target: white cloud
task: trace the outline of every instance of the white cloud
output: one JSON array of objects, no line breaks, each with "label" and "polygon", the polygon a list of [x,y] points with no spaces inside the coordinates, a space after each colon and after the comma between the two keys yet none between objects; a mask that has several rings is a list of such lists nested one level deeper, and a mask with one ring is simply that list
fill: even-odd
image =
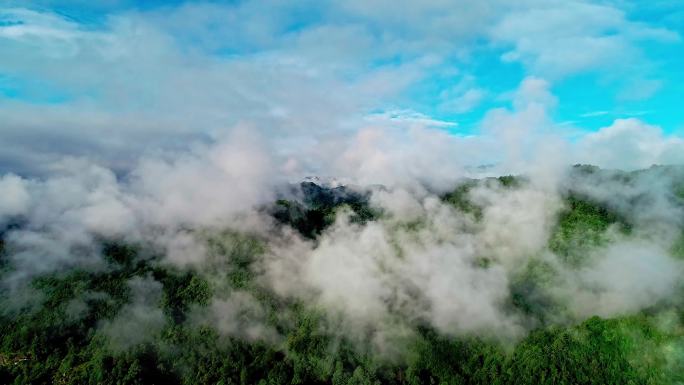
[{"label": "white cloud", "polygon": [[[486,2],[463,1],[455,3],[438,0],[410,2],[401,7],[363,2],[288,4],[271,1],[249,1],[231,5],[197,3],[146,10],[113,10],[95,23],[86,24],[54,13],[16,8],[2,10],[0,17],[9,21],[0,27],[1,72],[19,82],[27,78],[56,93],[61,103],[36,105],[29,99],[2,99],[3,129],[0,134],[3,168],[36,173],[64,154],[86,156],[123,172],[134,166],[139,155],[160,149],[187,147],[188,142],[213,140],[244,121],[274,142],[273,149],[284,152],[298,152],[292,143],[317,142],[332,135],[353,136],[363,125],[368,112],[409,105],[403,92],[434,72],[455,71],[459,65],[466,65],[474,48],[483,48],[478,39],[487,40],[489,48],[513,47],[505,57],[523,62],[531,73],[553,77],[609,65],[613,72],[638,54],[637,46],[642,39],[674,40],[674,33],[631,21],[617,7],[577,1],[566,2],[529,0],[515,4],[493,0]],[[448,93],[440,108],[463,113],[477,106],[487,94],[484,89],[475,85]],[[299,162],[303,168],[312,162]]]},{"label": "white cloud", "polygon": [[684,162],[684,139],[676,136],[665,135],[659,127],[650,125],[634,118],[628,119],[616,119],[612,125],[602,128],[596,132],[587,134],[577,143],[577,152],[575,159],[579,162],[590,163],[610,168],[627,169],[635,169],[649,167],[654,164],[680,164]]},{"label": "white cloud", "polygon": [[610,68],[614,70],[624,68],[624,64],[637,59],[644,61],[635,43],[642,39],[677,41],[679,36],[674,32],[630,21],[624,12],[608,4],[593,4],[587,1],[563,1],[537,2],[535,7],[521,7],[505,15],[491,30],[491,37],[496,41],[513,45],[513,49],[505,53],[502,58],[509,61],[519,61],[528,66],[534,75],[554,78],[587,70],[602,68]]},{"label": "white cloud", "polygon": [[684,266],[677,260],[670,257],[660,245],[636,241],[627,241],[611,245],[598,256],[596,262],[569,277],[569,286],[579,286],[572,289],[575,295],[569,296],[571,309],[579,319],[594,315],[607,317],[635,312],[660,300],[672,298],[680,287],[678,277],[682,274]]},{"label": "white cloud", "polygon": [[24,180],[17,176],[12,174],[8,174],[0,177],[0,200],[0,223],[2,223],[8,218],[23,214],[28,210],[30,203],[30,196]]},{"label": "white cloud", "polygon": [[443,110],[456,113],[465,113],[470,111],[480,105],[487,95],[487,91],[481,88],[472,88],[453,98],[447,98],[439,107]]}]

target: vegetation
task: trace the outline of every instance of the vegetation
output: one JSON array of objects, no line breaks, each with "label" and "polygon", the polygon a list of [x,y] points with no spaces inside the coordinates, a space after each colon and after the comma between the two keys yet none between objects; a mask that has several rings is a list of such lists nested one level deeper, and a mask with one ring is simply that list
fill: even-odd
[{"label": "vegetation", "polygon": [[298,200],[279,199],[272,211],[273,217],[281,223],[289,225],[305,237],[313,239],[334,222],[336,212],[345,208],[349,209],[353,212],[352,221],[362,223],[375,218],[380,214],[368,206],[368,196],[355,192],[343,186],[332,188],[325,188],[311,182],[301,183],[302,199]]},{"label": "vegetation", "polygon": [[611,225],[623,233],[628,233],[630,228],[628,224],[617,215],[601,205],[575,195],[571,195],[566,198],[566,207],[561,213],[549,243],[550,249],[565,258],[568,263],[578,265],[586,258],[586,254],[594,247],[606,244],[608,240],[607,231]]},{"label": "vegetation", "polygon": [[[0,291],[0,384],[442,384],[684,384],[684,329],[684,311],[678,309],[645,312],[611,319],[593,317],[577,325],[549,325],[544,317],[555,305],[537,289],[554,271],[542,261],[533,260],[512,283],[511,305],[540,320],[539,327],[513,346],[482,337],[457,337],[444,335],[426,325],[415,323],[416,332],[403,346],[401,358],[389,358],[355,346],[354,341],[330,333],[325,315],[316,307],[278,296],[255,281],[253,265],[256,256],[266,251],[258,239],[230,232],[205,234],[211,259],[209,271],[173,268],[142,247],[114,241],[102,241],[102,253],[107,266],[99,271],[73,270],[36,276],[24,291],[28,299],[14,299],[8,290]],[[575,195],[569,195],[548,246],[571,263],[581,263],[584,252],[607,241],[607,232],[612,225],[629,232],[627,222],[607,208]],[[304,236],[314,239],[334,220],[335,213],[343,206],[350,207],[357,221],[369,221],[381,214],[369,208],[365,196],[315,187],[308,185],[304,200],[279,200],[272,212],[278,221],[292,226]],[[266,311],[261,320],[280,337],[270,340],[222,332],[216,324],[195,321],[192,316],[209,310],[217,297],[234,292],[246,292]],[[158,331],[129,329],[130,333],[146,333],[146,337],[123,349],[113,346],[105,325],[119,319],[136,301],[132,279],[151,280],[160,284],[160,295],[148,307],[162,310]],[[478,207],[469,202],[468,192],[476,183],[471,180],[443,198],[458,209],[478,216]],[[510,176],[498,181],[506,188],[516,188],[519,182]],[[684,240],[675,245],[673,253],[683,256]],[[2,257],[4,244],[0,240],[0,262],[7,263]],[[0,265],[3,275],[12,271]]]},{"label": "vegetation", "polygon": [[483,214],[482,207],[473,202],[470,196],[471,191],[475,188],[482,185],[495,185],[505,189],[514,189],[521,186],[524,182],[523,178],[511,175],[492,178],[487,178],[483,180],[467,179],[463,181],[453,190],[442,196],[443,200],[448,203],[461,212],[471,214],[477,220],[481,220]]}]

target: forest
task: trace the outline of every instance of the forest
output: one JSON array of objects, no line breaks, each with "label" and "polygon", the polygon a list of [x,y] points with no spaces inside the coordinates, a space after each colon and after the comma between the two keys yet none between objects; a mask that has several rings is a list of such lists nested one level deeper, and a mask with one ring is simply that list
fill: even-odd
[{"label": "forest", "polygon": [[[447,192],[422,194],[426,214],[400,216],[391,204],[378,203],[377,198],[395,193],[386,187],[333,186],[308,182],[288,186],[272,203],[256,208],[257,215],[270,221],[267,232],[232,225],[182,229],[202,250],[201,260],[186,264],[174,263],[167,250],[145,237],[110,237],[95,235],[88,244],[68,248],[82,263],[66,263],[55,269],[27,269],[22,260],[30,250],[21,239],[32,223],[20,214],[2,224],[0,246],[0,383],[5,384],[550,384],[684,384],[684,287],[680,267],[684,262],[684,230],[680,221],[684,200],[684,173],[677,167],[657,167],[628,173],[580,165],[572,167],[557,186],[557,198],[545,212],[489,233],[489,227],[508,219],[500,213],[507,207],[519,207],[512,215],[525,216],[531,209],[522,198],[538,190],[526,175],[464,179]],[[427,281],[442,282],[436,270],[411,261],[429,254],[444,249],[444,264],[469,273],[443,278],[451,286],[431,297],[434,286],[408,285],[412,274],[429,276]],[[479,301],[476,294],[460,294],[454,281],[475,280],[473,293],[490,290],[480,282],[497,276],[493,315],[468,302],[451,309],[461,301]],[[344,253],[326,254],[325,250],[338,250],[344,248],[360,259],[359,250],[390,256],[369,268],[344,271]],[[473,256],[452,263],[453,233],[473,235]],[[381,296],[357,303],[345,293],[368,294],[366,274],[380,277]],[[311,254],[320,257],[299,270],[275,267],[288,255]],[[330,269],[361,289],[338,288],[313,273]],[[527,239],[523,227],[544,240],[541,247],[530,241],[514,251],[498,248],[511,240]],[[369,249],[355,249],[378,231],[389,239],[385,249],[371,238]],[[613,282],[603,277],[623,265],[628,267]],[[548,216],[547,233],[534,230],[535,223]],[[298,279],[312,284],[282,289]],[[628,280],[652,277],[654,281],[637,284]],[[664,255],[649,261],[651,253],[663,249]],[[641,247],[645,256],[626,256]]]}]

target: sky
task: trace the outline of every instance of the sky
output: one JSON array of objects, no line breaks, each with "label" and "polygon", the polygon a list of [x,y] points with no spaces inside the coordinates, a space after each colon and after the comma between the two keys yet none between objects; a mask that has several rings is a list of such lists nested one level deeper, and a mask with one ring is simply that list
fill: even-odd
[{"label": "sky", "polygon": [[[384,145],[404,149],[416,140],[413,130],[418,126],[459,143],[460,164],[477,165],[513,161],[500,153],[516,153],[519,159],[557,139],[577,148],[565,160],[628,168],[684,161],[678,154],[684,132],[684,39],[684,0],[629,1],[529,0],[515,1],[428,0],[397,3],[388,0],[310,1],[285,2],[272,0],[197,2],[173,1],[0,1],[0,172],[41,176],[63,157],[84,157],[123,174],[145,157],[215,142],[239,129],[253,132],[298,173],[332,173],[340,170],[321,165],[340,143],[355,143],[370,126],[389,138]],[[368,154],[358,154],[360,166]],[[430,151],[430,146],[415,151]]]}]

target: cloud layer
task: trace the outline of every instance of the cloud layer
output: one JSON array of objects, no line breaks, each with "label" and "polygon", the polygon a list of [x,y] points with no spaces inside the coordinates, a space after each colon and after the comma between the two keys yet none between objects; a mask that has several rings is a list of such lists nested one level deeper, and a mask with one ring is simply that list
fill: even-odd
[{"label": "cloud layer", "polygon": [[[550,93],[553,80],[594,71],[624,72],[639,82],[652,75],[625,63],[649,63],[639,47],[644,40],[673,44],[679,40],[676,31],[631,20],[623,9],[604,4],[533,0],[512,4],[498,1],[446,3],[441,1],[411,2],[399,9],[379,3],[372,5],[361,2],[287,5],[265,1],[248,1],[229,6],[217,3],[193,3],[144,9],[113,5],[97,10],[99,19],[71,17],[43,8],[6,8],[0,11],[0,48],[5,59],[0,66],[0,87],[3,91],[0,168],[4,171],[39,174],[63,155],[82,156],[97,160],[118,173],[131,169],[141,157],[160,150],[188,149],[188,143],[215,141],[231,132],[236,125],[247,125],[270,142],[269,151],[282,156],[310,151],[328,153],[339,141],[355,137],[365,138],[369,117],[388,116],[374,112],[403,111],[389,122],[380,122],[382,135],[397,136],[398,146],[410,145],[417,135],[385,133],[387,125],[401,126],[396,118],[410,126],[412,110],[455,112],[445,130],[451,136],[458,132],[459,115],[496,96],[481,86],[469,67],[482,54],[522,64],[521,92],[537,80]],[[503,124],[495,141],[515,130],[509,126],[536,124],[541,112],[527,111],[514,100],[519,117],[507,119],[492,106],[482,123],[474,126],[488,142],[487,132]],[[438,110],[421,108],[412,95],[436,80]],[[302,167],[304,174],[330,172],[316,168],[320,154],[313,153],[291,162]],[[561,136],[572,135],[573,130],[554,124],[550,113],[546,127]],[[490,154],[484,164],[500,161]],[[467,163],[478,166],[479,158]]]}]

